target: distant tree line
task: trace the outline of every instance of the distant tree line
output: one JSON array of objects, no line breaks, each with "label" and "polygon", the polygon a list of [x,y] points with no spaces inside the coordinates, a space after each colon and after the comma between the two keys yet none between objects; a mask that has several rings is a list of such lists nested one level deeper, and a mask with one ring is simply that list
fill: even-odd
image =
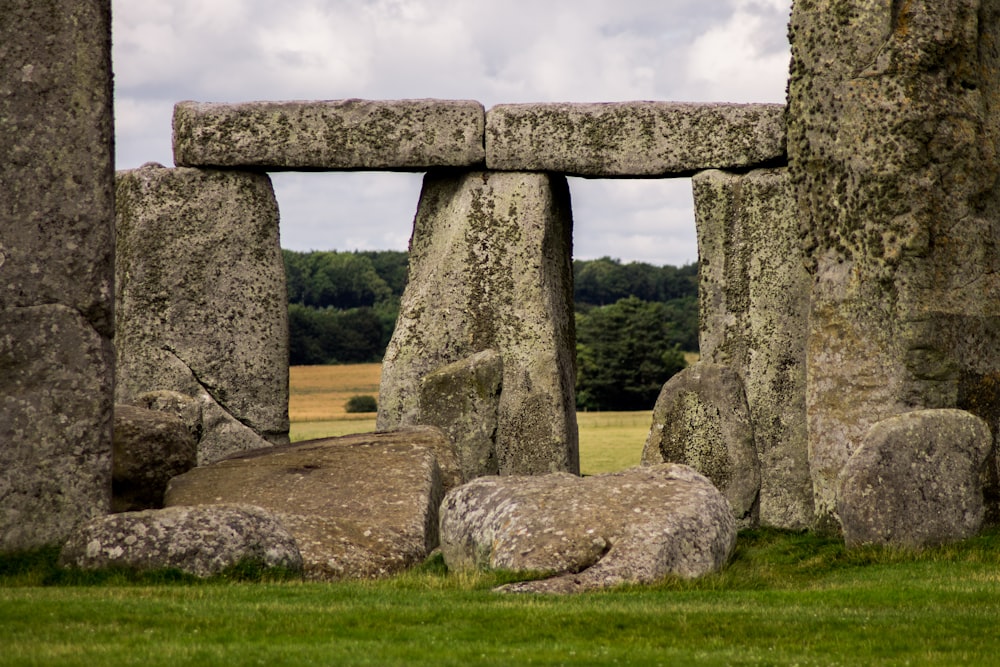
[{"label": "distant tree line", "polygon": [[[577,339],[577,407],[590,410],[627,410],[651,408],[663,383],[684,366],[683,352],[698,351],[697,264],[659,267],[644,263],[626,263],[608,258],[573,261]],[[393,331],[407,277],[408,256],[402,251],[300,252],[283,250],[289,296],[290,364],[299,365],[380,362]]]}]

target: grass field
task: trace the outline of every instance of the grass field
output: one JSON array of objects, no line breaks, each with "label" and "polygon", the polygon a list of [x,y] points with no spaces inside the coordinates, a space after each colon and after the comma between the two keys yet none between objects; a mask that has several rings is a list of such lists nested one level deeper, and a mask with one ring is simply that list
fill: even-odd
[{"label": "grass field", "polygon": [[177,574],[100,573],[83,575],[55,568],[54,553],[0,558],[0,665],[138,665],[142,667],[196,665],[818,665],[995,665],[1000,655],[1000,534],[993,532],[959,545],[914,554],[876,549],[847,552],[839,540],[779,531],[742,532],[732,564],[724,572],[695,581],[665,580],[654,585],[563,597],[497,594],[490,588],[512,578],[504,572],[464,576],[447,574],[439,557],[404,575],[386,581],[327,584],[255,578],[252,572],[200,583]]},{"label": "grass field", "polygon": [[[347,413],[344,408],[348,399],[355,395],[378,395],[380,364],[329,366],[295,366],[290,369],[289,415],[291,422],[291,439],[295,441],[373,431],[375,427],[375,414],[360,415]],[[594,412],[578,414],[581,464],[581,473],[586,474],[615,471],[639,464],[642,449],[651,424],[651,411],[635,412]]]}]

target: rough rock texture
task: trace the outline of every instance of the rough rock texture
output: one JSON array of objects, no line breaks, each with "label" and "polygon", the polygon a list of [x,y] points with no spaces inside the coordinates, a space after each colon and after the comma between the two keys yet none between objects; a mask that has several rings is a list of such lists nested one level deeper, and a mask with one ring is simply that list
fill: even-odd
[{"label": "rough rock texture", "polygon": [[666,462],[684,464],[708,478],[725,496],[733,512],[738,528],[755,527],[758,521],[758,498],[761,481],[761,472],[754,444],[754,433],[743,385],[736,373],[727,367],[702,361],[677,373],[664,385],[654,407],[652,426],[642,453],[642,465],[652,465]]},{"label": "rough rock texture", "polygon": [[1000,206],[998,144],[1000,137],[1000,0],[945,0],[933,3],[820,0],[795,3],[791,21],[792,68],[789,90],[788,158],[813,277],[808,348],[807,408],[811,464],[818,524],[834,526],[837,476],[873,424],[895,414],[923,408],[966,408],[990,421],[995,433],[1000,412],[1000,271]]},{"label": "rough rock texture", "polygon": [[196,465],[197,441],[189,428],[179,417],[169,413],[132,406],[115,406],[112,490],[112,512],[121,512],[160,508],[163,504],[163,496],[170,478],[188,471]]},{"label": "rough rock texture", "polygon": [[454,448],[463,482],[482,476],[498,474],[499,470],[496,449],[496,439],[503,370],[500,355],[494,350],[486,350],[429,373],[421,379],[417,422],[439,427],[448,435]]},{"label": "rough rock texture", "polygon": [[627,583],[646,583],[668,575],[694,578],[723,568],[735,546],[736,528],[728,502],[708,480],[686,466],[665,464],[584,478],[562,473],[531,477],[481,477],[448,493],[441,508],[441,549],[448,568],[457,571],[488,568],[553,573],[552,578],[507,586],[508,591],[567,593]]},{"label": "rough rock texture", "polygon": [[428,173],[424,183],[410,246],[409,276],[395,330],[383,360],[378,419],[379,430],[418,422],[419,382],[428,373],[487,349],[497,350],[502,358],[503,371],[496,444],[500,474],[536,474],[557,471],[578,472],[579,465],[574,386],[575,382],[571,250],[571,217],[568,185],[563,177],[549,174],[473,172],[469,173]]},{"label": "rough rock texture", "polygon": [[840,472],[837,508],[848,547],[870,543],[916,548],[963,540],[979,533],[984,515],[981,473],[993,444],[991,432],[985,421],[963,410],[945,409],[914,411],[889,418],[873,425],[860,446]]},{"label": "rough rock texture", "polygon": [[211,576],[239,563],[255,563],[265,567],[276,567],[297,571],[302,569],[302,559],[293,537],[274,515],[258,507],[233,505],[227,506],[216,505],[208,507],[178,507],[110,515],[92,520],[75,531],[64,546],[60,556],[61,566],[89,569],[120,567],[142,570],[175,568],[200,577]]},{"label": "rough rock texture", "polygon": [[141,394],[135,397],[134,405],[138,407],[161,412],[174,416],[181,420],[196,442],[200,441],[203,430],[202,423],[202,404],[195,398],[171,390],[158,390]]},{"label": "rough rock texture", "polygon": [[623,102],[594,104],[503,104],[491,108],[486,114],[486,164],[489,169],[519,171],[550,171],[582,176],[609,177],[680,175],[711,168],[745,167],[784,160],[785,148],[784,106],[772,104],[689,104],[665,102]]},{"label": "rough rock texture", "polygon": [[76,524],[108,511],[110,505],[112,432],[114,231],[113,224],[113,131],[110,49],[110,0],[54,4],[28,0],[8,0],[0,9],[0,410],[0,551],[27,549],[61,542]]},{"label": "rough rock texture", "polygon": [[761,477],[760,523],[790,529],[804,529],[813,525],[813,493],[809,465],[805,402],[807,321],[811,283],[801,248],[794,196],[786,169],[761,169],[742,174],[709,170],[692,177],[699,248],[700,340],[701,359],[729,366],[741,377],[749,407]]},{"label": "rough rock texture", "polygon": [[199,444],[199,464],[217,460],[231,453],[288,441],[288,332],[284,267],[278,237],[278,210],[267,175],[191,169],[168,169],[153,164],[138,169],[118,174],[116,214],[117,229],[116,402],[128,405],[150,391],[171,390],[198,399],[202,410],[202,434]]},{"label": "rough rock texture", "polygon": [[387,170],[422,171],[437,167],[465,167],[483,164],[484,159],[483,136],[485,119],[483,106],[476,101],[421,100],[374,101],[351,99],[334,101],[296,102],[254,102],[238,104],[218,104],[182,102],[175,106],[173,123],[175,164],[182,166],[244,167],[271,171],[312,169],[325,170]]},{"label": "rough rock texture", "polygon": [[[423,560],[438,543],[438,508],[444,493],[438,452],[445,461],[451,448],[446,436],[437,428],[423,427],[392,432],[355,435],[279,446],[241,454],[204,467],[197,468],[171,480],[165,499],[166,506],[234,503],[256,505],[274,513],[295,537],[303,558],[305,576],[310,579],[327,580],[385,577]],[[453,461],[445,474],[455,481],[459,475]]]}]

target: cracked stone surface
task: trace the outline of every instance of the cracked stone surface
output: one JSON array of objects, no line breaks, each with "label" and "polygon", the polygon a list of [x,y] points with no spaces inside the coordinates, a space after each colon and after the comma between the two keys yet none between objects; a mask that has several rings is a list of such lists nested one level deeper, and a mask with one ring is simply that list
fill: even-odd
[{"label": "cracked stone surface", "polygon": [[235,452],[287,441],[288,368],[286,295],[284,269],[278,238],[278,210],[267,175],[181,168],[171,169],[152,164],[118,174],[116,213],[117,231],[116,402],[133,405],[148,392],[172,390],[196,399],[201,405],[202,421],[197,461],[204,464]]},{"label": "cracked stone surface", "polygon": [[110,0],[66,4],[58,8],[31,0],[9,0],[0,11],[0,253],[0,551],[28,549],[61,542],[75,525],[109,510],[111,479],[113,357],[113,138],[110,49]]},{"label": "cracked stone surface", "polygon": [[500,569],[553,575],[546,579],[508,585],[502,589],[511,592],[569,593],[631,583],[649,583],[669,575],[691,578],[717,571],[727,563],[735,545],[737,526],[727,501],[708,479],[686,466],[669,463],[583,478],[565,473],[536,476],[481,477],[447,493],[441,507],[441,550],[449,570]]}]

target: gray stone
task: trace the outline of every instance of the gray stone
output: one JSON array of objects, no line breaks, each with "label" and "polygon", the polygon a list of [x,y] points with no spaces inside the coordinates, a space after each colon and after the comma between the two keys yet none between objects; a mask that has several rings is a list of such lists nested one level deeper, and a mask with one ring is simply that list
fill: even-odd
[{"label": "gray stone", "polygon": [[669,575],[691,578],[717,571],[726,564],[735,545],[736,526],[727,501],[707,479],[686,466],[665,464],[582,478],[563,473],[529,477],[481,477],[448,493],[441,507],[441,550],[449,570],[499,569],[556,575],[547,579],[506,586],[504,590],[518,592],[568,593],[629,583],[648,583]]},{"label": "gray stone", "polygon": [[813,493],[809,465],[805,402],[806,389],[805,356],[811,282],[800,243],[794,196],[786,169],[761,169],[742,174],[706,170],[692,178],[699,248],[700,336],[700,359],[729,366],[739,375],[745,389],[760,468],[760,522],[765,525],[799,530],[813,525]]},{"label": "gray stone", "polygon": [[502,383],[502,361],[496,350],[486,350],[429,373],[421,379],[417,422],[439,427],[448,435],[454,447],[463,482],[482,476],[498,474],[499,468],[496,451],[499,405]]},{"label": "gray stone", "polygon": [[112,490],[112,512],[135,511],[162,507],[164,494],[169,479],[196,467],[197,441],[185,423],[177,416],[164,412],[132,406],[115,406]]},{"label": "gray stone", "polygon": [[305,578],[315,580],[386,577],[422,561],[438,543],[438,508],[444,493],[443,476],[458,479],[456,464],[442,474],[438,454],[445,460],[451,448],[446,436],[437,428],[423,427],[390,432],[363,434],[278,446],[240,454],[204,467],[196,468],[171,480],[165,499],[166,506],[232,503],[256,505],[274,513],[296,539],[303,558]]},{"label": "gray stone", "polygon": [[240,167],[271,171],[312,169],[331,170],[379,170],[420,171],[440,167],[464,167],[480,165],[484,162],[483,140],[485,113],[482,105],[474,101],[428,100],[373,101],[351,99],[332,101],[298,102],[253,102],[238,104],[217,104],[182,102],[174,106],[174,162],[180,166]]},{"label": "gray stone", "polygon": [[819,0],[794,5],[791,22],[792,67],[789,88],[788,166],[795,186],[799,217],[813,275],[807,357],[809,383],[806,398],[811,464],[818,524],[836,527],[835,496],[838,475],[874,423],[913,409],[966,408],[997,426],[1000,394],[995,387],[1000,368],[1000,257],[993,239],[1000,238],[1000,76],[1000,3],[996,0],[944,0],[930,4]]},{"label": "gray stone", "polygon": [[580,470],[576,421],[571,251],[571,218],[568,185],[561,175],[475,172],[469,173],[429,173],[425,179],[410,246],[409,278],[396,327],[384,357],[377,424],[380,430],[418,422],[419,383],[426,374],[488,348],[499,351],[503,369],[496,444],[500,474],[531,474]]},{"label": "gray stone", "polygon": [[785,148],[784,106],[774,104],[695,104],[664,102],[622,102],[593,104],[503,104],[491,108],[486,114],[486,164],[488,169],[518,171],[547,171],[593,177],[610,177],[685,175],[702,169],[748,167],[784,160]]},{"label": "gray stone", "polygon": [[748,405],[742,383],[736,373],[724,366],[701,361],[675,374],[664,386],[654,406],[652,426],[642,453],[642,465],[651,465],[667,462],[687,465],[706,477],[722,492],[731,507],[739,528],[754,527],[758,521],[758,500],[761,478]]},{"label": "gray stone", "polygon": [[135,406],[165,413],[176,417],[182,421],[196,442],[201,440],[203,429],[202,405],[197,399],[175,391],[165,390],[160,390],[143,393],[135,397],[134,402]]},{"label": "gray stone", "polygon": [[95,519],[83,525],[72,534],[62,549],[60,560],[61,566],[85,569],[99,569],[115,567],[143,570],[176,569],[200,577],[212,576],[238,564],[253,563],[263,567],[302,571],[302,559],[294,539],[276,517],[258,507],[233,505],[216,505],[204,507],[182,507],[115,514]]},{"label": "gray stone", "polygon": [[203,411],[198,463],[210,462],[235,452],[288,441],[288,332],[284,267],[278,239],[278,210],[267,175],[191,169],[168,169],[153,164],[138,169],[119,173],[117,192],[118,259],[117,263],[116,402],[129,405],[148,392],[170,390],[197,399]]},{"label": "gray stone", "polygon": [[110,0],[54,4],[25,0],[9,0],[0,11],[0,261],[0,551],[27,549],[62,542],[76,524],[107,512],[110,506],[113,384],[113,130],[110,49]]},{"label": "gray stone", "polygon": [[915,411],[891,417],[872,426],[862,444],[853,454],[840,473],[837,507],[847,545],[877,544],[913,548],[937,545],[969,538],[979,533],[984,517],[981,472],[994,443],[986,422],[966,411],[945,409]]}]

